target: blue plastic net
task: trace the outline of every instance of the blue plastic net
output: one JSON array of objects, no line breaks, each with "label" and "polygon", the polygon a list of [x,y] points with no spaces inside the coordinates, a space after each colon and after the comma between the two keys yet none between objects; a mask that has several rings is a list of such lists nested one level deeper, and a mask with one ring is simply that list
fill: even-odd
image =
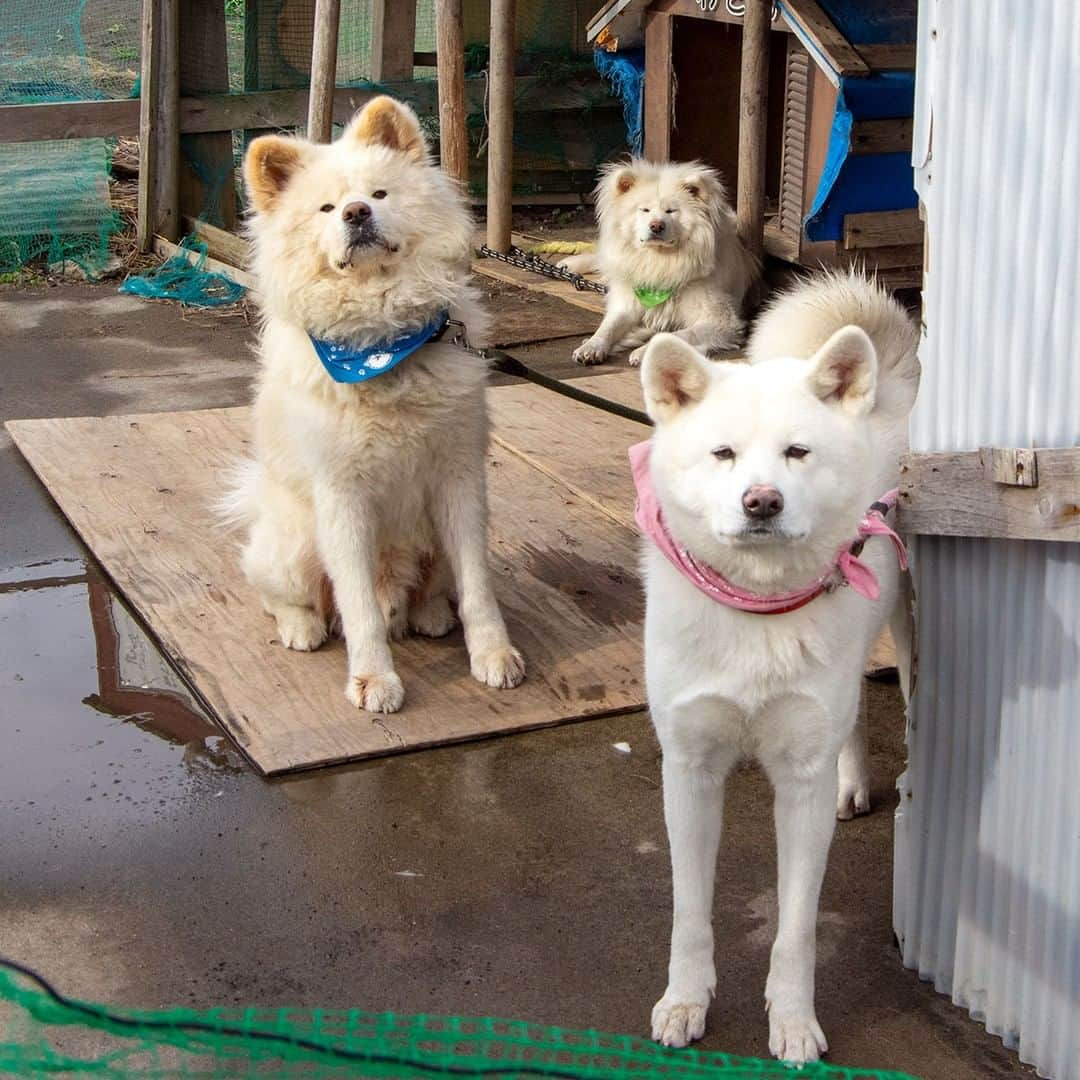
[{"label": "blue plastic net", "polygon": [[217,307],[233,304],[242,299],[246,292],[245,287],[224,273],[206,270],[207,247],[193,236],[187,236],[180,245],[180,251],[160,266],[146,274],[128,277],[120,288],[121,292],[146,298],[174,300],[188,306]]}]

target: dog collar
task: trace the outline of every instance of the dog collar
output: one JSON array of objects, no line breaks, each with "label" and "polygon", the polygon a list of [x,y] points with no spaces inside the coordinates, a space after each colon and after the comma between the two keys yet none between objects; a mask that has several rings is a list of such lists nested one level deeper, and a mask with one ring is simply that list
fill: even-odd
[{"label": "dog collar", "polygon": [[762,594],[743,589],[731,583],[712,567],[702,563],[674,540],[667,527],[653,486],[649,467],[651,443],[647,441],[631,447],[629,453],[637,495],[635,519],[640,528],[684,577],[710,598],[729,607],[757,614],[781,614],[797,610],[823,594],[848,584],[864,598],[874,601],[880,598],[880,586],[872,569],[859,558],[866,540],[875,535],[888,536],[893,542],[901,569],[907,569],[907,555],[903,542],[885,520],[885,515],[896,505],[897,493],[895,489],[885,494],[868,509],[859,523],[855,540],[842,547],[825,573],[804,588],[778,594]]},{"label": "dog collar", "polygon": [[359,383],[386,373],[391,370],[422,346],[442,337],[450,320],[448,311],[442,311],[430,322],[418,330],[408,332],[390,340],[361,349],[355,349],[344,343],[309,336],[312,346],[325,369],[335,382],[350,384]]},{"label": "dog collar", "polygon": [[634,289],[635,296],[645,309],[651,309],[664,303],[672,297],[675,291],[673,288],[661,289],[644,286],[639,286]]}]

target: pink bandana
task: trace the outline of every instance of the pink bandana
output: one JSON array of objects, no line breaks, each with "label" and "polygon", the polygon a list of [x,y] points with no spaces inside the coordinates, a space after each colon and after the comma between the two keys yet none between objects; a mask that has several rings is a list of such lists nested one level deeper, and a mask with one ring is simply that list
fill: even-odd
[{"label": "pink bandana", "polygon": [[781,614],[799,609],[824,593],[846,584],[868,600],[877,600],[880,595],[879,583],[872,569],[859,558],[866,539],[874,535],[887,536],[893,541],[901,568],[907,569],[906,550],[901,539],[887,523],[884,516],[897,502],[897,490],[890,491],[868,509],[857,527],[857,539],[839,551],[833,563],[824,574],[808,586],[791,592],[768,595],[751,592],[735,586],[712,568],[699,562],[691,553],[677,543],[668,531],[652,482],[649,466],[651,442],[646,441],[630,447],[629,454],[637,495],[635,518],[644,535],[650,538],[676,569],[702,592],[717,602],[743,611],[761,614]]}]

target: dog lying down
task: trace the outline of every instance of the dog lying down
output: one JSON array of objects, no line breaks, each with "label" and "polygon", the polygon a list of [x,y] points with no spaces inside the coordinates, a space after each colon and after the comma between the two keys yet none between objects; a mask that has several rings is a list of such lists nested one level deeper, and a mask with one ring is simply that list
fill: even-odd
[{"label": "dog lying down", "polygon": [[708,356],[740,345],[744,327],[741,308],[745,294],[758,275],[758,263],[738,239],[735,217],[717,172],[698,163],[653,164],[637,159],[605,168],[595,193],[599,237],[594,254],[570,257],[562,263],[579,273],[599,268],[608,283],[604,317],[597,331],[572,354],[580,364],[600,364],[616,352],[630,350],[629,363],[639,364],[645,343],[657,332],[673,332]]},{"label": "dog lying down", "polygon": [[468,282],[473,227],[460,191],[431,161],[415,113],[388,96],[368,103],[333,145],[315,145],[299,138],[264,136],[251,142],[243,169],[254,213],[249,226],[262,313],[258,388],[253,411],[254,460],[241,467],[221,513],[247,532],[242,564],[284,646],[301,651],[319,648],[339,616],[348,651],[347,699],[359,708],[387,714],[401,708],[405,691],[394,667],[389,641],[411,632],[436,637],[450,632],[456,620],[448,599],[454,588],[474,677],[491,687],[514,687],[525,677],[522,657],[509,642],[488,569],[485,465],[488,425],[485,403],[486,361],[444,340],[449,318],[462,322],[472,343],[483,344],[487,321]]},{"label": "dog lying down", "polygon": [[774,785],[778,859],[779,920],[765,992],[772,1054],[796,1063],[815,1060],[827,1047],[814,1007],[815,933],[818,899],[836,818],[869,808],[869,776],[864,739],[857,725],[866,656],[886,623],[891,623],[905,692],[911,660],[903,548],[884,520],[893,499],[918,379],[916,325],[886,293],[860,276],[827,275],[800,286],[774,303],[759,321],[748,345],[749,364],[708,361],[679,336],[659,335],[649,344],[642,369],[645,401],[656,426],[652,439],[631,451],[638,492],[638,521],[645,535],[646,673],[649,704],[663,752],[663,793],[673,872],[674,908],[668,986],[652,1013],[653,1037],[672,1047],[700,1038],[717,982],[711,921],[725,777],[740,757],[757,757]]}]

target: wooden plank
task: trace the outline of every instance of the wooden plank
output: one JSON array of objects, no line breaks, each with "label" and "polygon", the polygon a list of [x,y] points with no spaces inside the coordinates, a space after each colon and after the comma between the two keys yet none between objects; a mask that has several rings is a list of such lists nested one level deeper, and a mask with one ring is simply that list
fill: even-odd
[{"label": "wooden plank", "polygon": [[182,219],[185,235],[193,234],[200,240],[206,243],[209,255],[235,269],[243,269],[249,265],[251,256],[250,242],[245,238],[196,219],[186,216]]},{"label": "wooden plank", "polygon": [[136,98],[112,101],[92,101],[27,105],[9,105],[0,107],[0,142],[5,143],[28,141],[59,140],[106,136],[136,137],[139,132],[141,103]]},{"label": "wooden plank", "polygon": [[785,8],[789,21],[794,20],[812,47],[840,75],[864,76],[870,73],[870,67],[841,33],[816,0],[785,0]]},{"label": "wooden plank", "polygon": [[261,611],[208,511],[223,472],[248,441],[249,410],[233,409],[191,413],[17,422],[7,425],[20,448],[128,601],[154,632],[164,653],[258,769],[271,774],[635,709],[643,706],[640,584],[636,578],[637,538],[512,454],[496,446],[490,455],[491,545],[497,588],[512,635],[529,659],[529,678],[516,691],[491,691],[472,680],[459,631],[443,641],[412,640],[394,646],[396,664],[408,696],[403,712],[376,720],[347,704],[342,693],[346,673],[343,645],[337,641],[312,654],[290,652],[273,643],[273,624]]},{"label": "wooden plank", "polygon": [[868,268],[881,270],[907,268],[917,268],[922,266],[924,248],[922,244],[911,244],[849,251],[844,253],[843,261],[845,265],[860,265]]},{"label": "wooden plank", "polygon": [[984,470],[995,484],[1024,487],[1037,487],[1039,483],[1038,464],[1038,456],[1035,450],[1027,448],[998,448],[994,447],[982,452]]},{"label": "wooden plank", "polygon": [[512,224],[514,97],[514,45],[516,0],[491,0],[489,80],[490,96],[488,111],[487,180],[487,245],[494,250],[507,254],[510,248]]},{"label": "wooden plank", "polygon": [[853,123],[850,139],[850,153],[854,155],[909,152],[912,146],[913,130],[913,120],[910,117],[878,120],[858,120]]},{"label": "wooden plank", "polygon": [[662,162],[670,159],[671,132],[673,100],[672,31],[672,17],[660,11],[650,10],[645,15],[645,66],[643,111],[644,133],[644,156],[651,161]]},{"label": "wooden plank", "polygon": [[844,217],[844,247],[849,250],[854,249],[922,244],[924,227],[915,208],[897,211],[883,211],[849,214]]},{"label": "wooden plank", "polygon": [[416,27],[416,0],[373,0],[372,8],[371,55],[368,78],[372,81],[381,83],[389,81],[411,80],[413,74]]},{"label": "wooden plank", "polygon": [[874,71],[888,71],[893,70],[914,71],[916,64],[916,43],[891,43],[868,45],[855,45],[856,50],[868,67]]},{"label": "wooden plank", "polygon": [[533,272],[508,265],[491,258],[475,258],[472,263],[473,271],[483,276],[532,291],[545,293],[559,298],[573,305],[600,314],[604,312],[604,295],[596,292],[576,290],[569,282],[547,278]]},{"label": "wooden plank", "polygon": [[[229,130],[213,133],[181,135],[181,165],[179,183],[179,213],[200,216],[226,229],[235,227],[237,220],[236,178],[232,136]],[[180,0],[180,60],[179,91],[182,96],[205,93],[229,93],[229,77],[225,9],[220,0]]]},{"label": "wooden plank", "polygon": [[440,162],[447,174],[467,187],[469,162],[466,103],[466,86],[464,74],[464,23],[463,0],[436,0],[436,39],[439,127],[440,135]]},{"label": "wooden plank", "polygon": [[[158,166],[158,148],[156,139],[148,136],[156,129],[160,100],[155,88],[159,79],[158,44],[161,0],[143,0],[141,16],[141,61],[138,133],[143,136],[139,142],[139,179],[137,201],[136,243],[140,252],[152,250],[156,224],[156,190],[153,182]],[[59,118],[60,114],[54,111],[53,116]]]},{"label": "wooden plank", "polygon": [[[256,286],[256,279],[250,272],[222,261],[208,254],[204,264],[205,269],[215,272],[226,274],[249,290],[254,290]],[[154,236],[152,246],[152,250],[164,259],[168,259],[179,254],[190,263],[196,263],[200,257],[198,253],[182,247],[160,236]]]},{"label": "wooden plank", "polygon": [[765,207],[765,175],[769,70],[769,43],[772,0],[745,0],[741,55],[737,204],[738,230],[744,243],[752,253],[759,257],[763,252]]},{"label": "wooden plank", "polygon": [[988,451],[909,455],[902,459],[898,513],[901,531],[918,535],[1070,541],[1080,541],[1080,447],[1038,450],[1038,487],[1008,486],[995,482]]},{"label": "wooden plank", "polygon": [[340,0],[315,0],[314,26],[307,128],[307,137],[312,141],[320,143],[330,143],[332,130],[340,16]]}]

